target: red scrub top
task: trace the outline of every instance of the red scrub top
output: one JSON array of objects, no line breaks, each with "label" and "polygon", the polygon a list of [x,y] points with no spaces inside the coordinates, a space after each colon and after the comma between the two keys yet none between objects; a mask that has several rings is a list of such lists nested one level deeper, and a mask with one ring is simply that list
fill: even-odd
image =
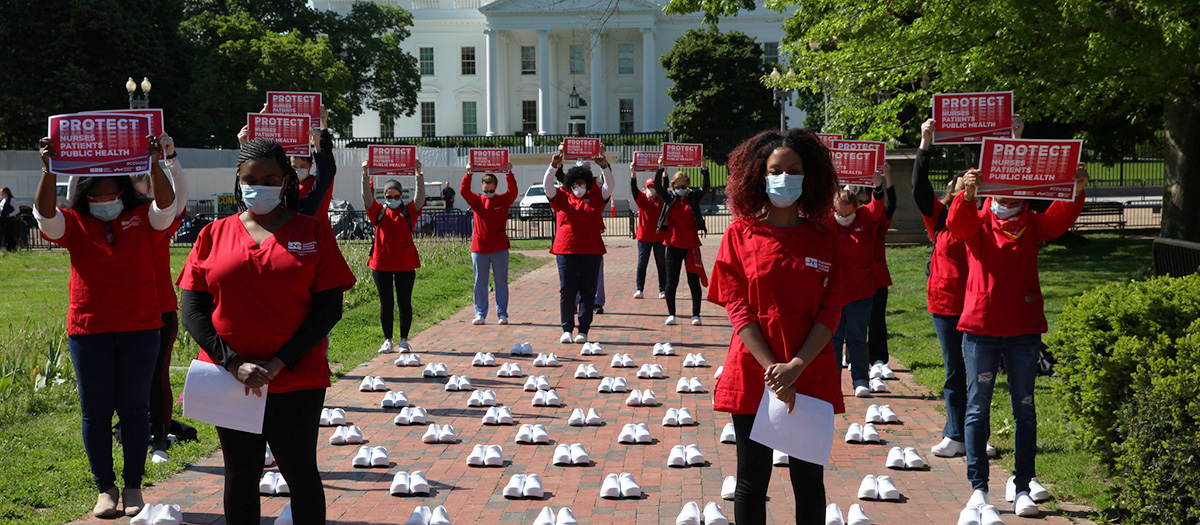
[{"label": "red scrub top", "polygon": [[550,206],[556,213],[556,231],[550,254],[603,254],[607,252],[601,237],[604,226],[602,215],[605,207],[599,184],[592,184],[590,189],[582,199],[576,198],[571,191],[560,188],[555,192],[554,198],[550,200]]},{"label": "red scrub top", "polygon": [[181,212],[176,218],[172,224],[163,232],[163,236],[155,245],[153,249],[156,274],[156,285],[161,314],[179,310],[178,299],[175,293],[174,278],[170,265],[170,249],[171,239],[180,226],[184,216]]},{"label": "red scrub top", "polygon": [[927,309],[931,314],[957,316],[962,314],[968,271],[966,247],[962,240],[956,238],[945,225],[939,231],[937,227],[939,217],[948,213],[948,208],[939,200],[934,200],[932,217],[922,217],[933,245],[933,249],[928,265],[927,288]]},{"label": "red scrub top", "polygon": [[855,221],[849,226],[842,226],[834,222],[830,222],[836,231],[842,251],[843,292],[846,303],[873,297],[876,292],[875,261],[876,240],[878,224],[884,213],[884,204],[882,200],[872,200],[869,204],[858,207],[855,216]]},{"label": "red scrub top", "polygon": [[[57,239],[42,238],[66,248],[70,254],[69,301],[67,316],[67,335],[85,335],[118,332],[127,332],[159,329],[162,325],[153,253],[154,246],[166,234],[151,228],[148,215],[151,204],[146,203],[131,210],[127,209],[111,222],[105,223],[90,214],[68,209],[58,208],[65,221],[65,233]],[[111,228],[113,243],[107,240]]]},{"label": "red scrub top", "polygon": [[472,253],[487,254],[510,249],[510,243],[507,234],[507,223],[509,211],[518,194],[515,176],[511,171],[506,176],[506,192],[490,197],[474,193],[472,189],[472,175],[469,171],[463,178],[459,194],[473,212],[473,230],[471,248]]},{"label": "red scrub top", "polygon": [[666,233],[657,231],[657,225],[664,206],[664,202],[661,197],[657,196],[653,199],[647,198],[643,191],[639,191],[634,194],[635,203],[638,209],[638,218],[634,237],[639,241],[646,242],[660,242],[664,240]]},{"label": "red scrub top", "polygon": [[[412,233],[421,211],[410,201],[404,205],[408,211],[407,221],[401,210],[388,208],[375,201],[368,212],[368,219],[375,228],[374,244],[367,266],[375,271],[411,271],[422,266]],[[381,210],[384,218],[379,220]]]},{"label": "red scrub top", "polygon": [[668,210],[668,220],[667,227],[664,237],[664,245],[679,249],[688,249],[701,246],[696,220],[691,207],[688,203],[686,197],[679,197],[674,200]]},{"label": "red scrub top", "polygon": [[[199,234],[177,283],[183,289],[210,294],[213,298],[212,322],[219,336],[245,361],[265,361],[271,359],[282,346],[293,337],[311,310],[312,294],[337,288],[348,290],[357,282],[342,255],[330,229],[316,218],[294,213],[289,221],[259,245],[255,243],[236,214],[206,225]],[[327,357],[328,340],[324,339],[292,368],[283,368],[268,386],[268,392],[279,393],[330,387],[330,375]],[[202,350],[198,357],[202,362],[215,362]]]},{"label": "red scrub top", "polygon": [[[714,410],[739,414],[756,413],[765,388],[764,371],[736,333],[751,322],[757,322],[777,361],[785,362],[793,358],[805,341],[814,325],[820,324],[834,332],[840,320],[841,300],[837,297],[839,253],[836,233],[826,226],[809,220],[796,227],[775,227],[754,219],[740,219],[729,226],[723,236],[714,266],[707,299],[726,308],[734,330],[723,371],[714,389]],[[840,373],[831,342],[827,344],[796,381],[796,392],[830,402],[838,414],[845,411],[840,385]]]},{"label": "red scrub top", "polygon": [[889,287],[893,284],[887,263],[886,256],[886,235],[892,222],[892,218],[888,218],[885,213],[878,224],[876,235],[874,258],[874,263],[875,285],[876,289]]},{"label": "red scrub top", "polygon": [[1038,253],[1041,242],[1062,236],[1073,225],[1083,208],[1084,197],[1082,193],[1072,202],[1056,201],[1043,213],[1027,210],[1008,220],[1000,220],[990,210],[990,199],[986,200],[982,210],[977,209],[974,201],[965,201],[961,192],[952,203],[946,225],[953,235],[965,242],[969,269],[963,308],[958,327],[960,331],[971,334],[1004,337],[1045,333],[1047,329],[1038,270]]}]

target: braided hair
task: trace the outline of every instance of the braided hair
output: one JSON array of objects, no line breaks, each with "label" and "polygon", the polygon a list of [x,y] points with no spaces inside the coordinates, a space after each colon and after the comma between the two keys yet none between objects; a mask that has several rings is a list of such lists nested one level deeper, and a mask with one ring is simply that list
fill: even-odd
[{"label": "braided hair", "polygon": [[[299,179],[296,171],[292,166],[284,148],[276,142],[269,139],[257,138],[249,141],[243,146],[238,155],[238,168],[239,174],[242,165],[249,161],[260,159],[273,159],[280,167],[285,179],[282,192],[282,207],[294,212],[298,210],[299,198]],[[240,183],[235,175],[235,185],[234,194],[240,204],[242,201]]]}]

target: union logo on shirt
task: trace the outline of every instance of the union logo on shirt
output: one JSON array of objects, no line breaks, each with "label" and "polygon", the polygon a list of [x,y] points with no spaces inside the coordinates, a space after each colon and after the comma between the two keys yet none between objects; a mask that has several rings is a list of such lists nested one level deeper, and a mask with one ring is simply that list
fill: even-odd
[{"label": "union logo on shirt", "polygon": [[316,247],[317,243],[314,241],[309,242],[289,241],[287,244],[287,251],[300,256],[316,253]]},{"label": "union logo on shirt", "polygon": [[813,257],[805,257],[805,265],[815,269],[822,273],[827,273],[830,271],[831,263],[829,262],[823,261]]},{"label": "union logo on shirt", "polygon": [[139,215],[135,215],[128,219],[120,221],[120,226],[121,230],[127,230],[131,228],[140,227],[142,224],[142,217]]}]

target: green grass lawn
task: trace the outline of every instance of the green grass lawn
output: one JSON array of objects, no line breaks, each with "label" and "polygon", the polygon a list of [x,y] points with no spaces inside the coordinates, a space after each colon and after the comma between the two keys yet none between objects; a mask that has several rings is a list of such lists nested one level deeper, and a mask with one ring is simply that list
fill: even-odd
[{"label": "green grass lawn", "polygon": [[[84,515],[96,501],[82,442],[77,394],[72,381],[34,393],[23,391],[8,394],[0,403],[0,523],[39,524],[61,523]],[[64,250],[0,256],[0,320],[0,368],[32,371],[51,345],[65,351],[65,320],[69,258]],[[414,293],[413,345],[421,347],[419,332],[471,303],[473,282],[468,243],[418,239],[423,267],[418,270]],[[374,356],[383,336],[378,325],[378,298],[366,263],[369,244],[343,244],[343,253],[360,281],[346,295],[344,317],[331,334],[330,360],[337,376]],[[198,429],[201,442],[177,445],[171,449],[171,462],[161,465],[147,464],[147,484],[163,481],[186,466],[211,454],[217,447],[216,431],[209,425],[186,420]],[[183,331],[172,357],[172,382],[176,395],[182,390],[186,367],[199,350]],[[550,260],[512,254],[510,281]],[[171,266],[178,273],[187,255],[187,249],[173,249]],[[65,375],[72,376],[69,361],[65,361]],[[113,450],[120,472],[120,450]],[[180,406],[176,404],[176,417],[182,419]]]}]

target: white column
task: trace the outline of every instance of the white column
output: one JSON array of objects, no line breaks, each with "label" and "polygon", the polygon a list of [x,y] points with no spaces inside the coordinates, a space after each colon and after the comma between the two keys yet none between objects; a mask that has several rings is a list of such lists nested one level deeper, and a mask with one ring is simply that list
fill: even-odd
[{"label": "white column", "polygon": [[537,68],[539,89],[538,106],[538,135],[547,135],[547,125],[550,118],[549,104],[550,86],[549,63],[549,29],[538,29]]},{"label": "white column", "polygon": [[604,110],[606,95],[604,91],[604,83],[602,78],[603,62],[602,46],[603,42],[602,35],[599,30],[589,30],[591,38],[590,98],[589,102],[591,109],[591,125],[588,133],[603,133],[605,129],[604,122]]},{"label": "white column", "polygon": [[642,27],[643,46],[642,87],[643,91],[642,114],[642,131],[648,132],[657,130],[658,125],[656,115],[656,106],[657,94],[655,90],[656,79],[659,70],[655,45],[654,28],[650,27]]},{"label": "white column", "polygon": [[544,128],[548,134],[559,134],[558,127],[560,120],[558,99],[558,70],[556,57],[556,53],[558,48],[557,39],[552,35],[550,35],[547,55],[549,64],[547,71],[549,78],[549,96],[546,98],[548,107],[547,113],[549,116],[544,125]]},{"label": "white column", "polygon": [[499,98],[498,93],[498,58],[499,52],[498,45],[497,30],[491,29],[485,29],[486,41],[485,50],[487,66],[486,75],[486,114],[485,123],[487,136],[495,136],[499,124],[498,113]]}]

